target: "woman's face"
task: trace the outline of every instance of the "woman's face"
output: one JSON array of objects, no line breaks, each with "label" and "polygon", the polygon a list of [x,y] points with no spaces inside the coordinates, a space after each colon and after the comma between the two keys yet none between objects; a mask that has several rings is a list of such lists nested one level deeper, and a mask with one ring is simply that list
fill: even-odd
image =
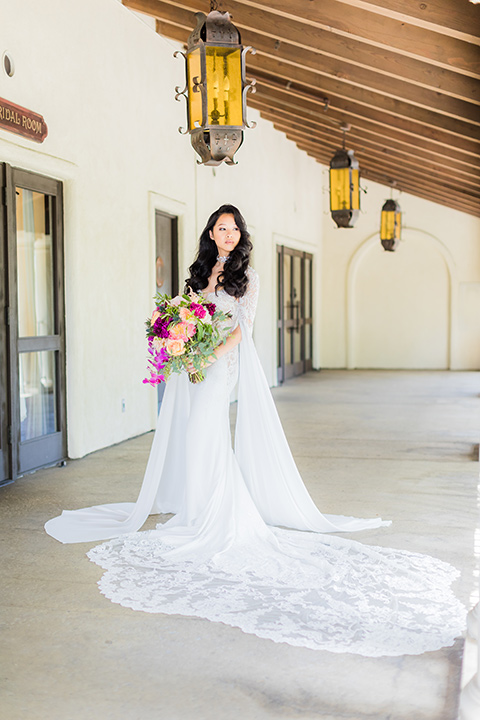
[{"label": "woman's face", "polygon": [[210,232],[210,236],[214,241],[217,247],[219,255],[226,256],[235,248],[239,241],[241,236],[241,232],[236,223],[233,214],[222,214],[218,219],[213,228]]}]

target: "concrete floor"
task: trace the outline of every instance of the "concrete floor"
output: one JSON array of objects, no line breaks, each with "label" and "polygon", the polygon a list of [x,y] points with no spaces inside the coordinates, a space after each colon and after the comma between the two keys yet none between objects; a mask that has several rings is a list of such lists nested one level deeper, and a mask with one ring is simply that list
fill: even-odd
[{"label": "concrete floor", "polygon": [[[62,509],[136,498],[152,437],[151,433],[70,463],[66,467],[42,470],[0,490],[0,503],[3,570],[2,593],[2,717],[11,720],[264,720],[279,719],[408,720],[452,720],[456,718],[463,646],[461,638],[450,648],[419,656],[374,659],[296,648],[257,638],[230,627],[200,619],[136,613],[106,600],[95,587],[102,570],[84,557],[91,544],[62,546],[44,533],[43,523]],[[478,443],[480,436],[480,373],[339,371],[325,371],[300,377],[273,393],[298,465],[314,498],[324,512],[369,516],[376,513],[393,520],[393,527],[355,534],[356,540],[428,553],[449,561],[463,571],[454,590],[468,607],[478,595],[479,549],[474,543],[478,517]]]}]

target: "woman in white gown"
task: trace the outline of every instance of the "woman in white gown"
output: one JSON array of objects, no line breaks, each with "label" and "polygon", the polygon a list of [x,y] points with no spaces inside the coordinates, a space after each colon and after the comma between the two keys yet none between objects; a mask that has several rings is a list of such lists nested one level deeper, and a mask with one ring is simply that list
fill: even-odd
[{"label": "woman in white gown", "polygon": [[[187,284],[230,315],[231,334],[210,359],[204,382],[189,384],[186,373],[169,378],[142,487],[136,503],[122,503],[68,511],[46,523],[47,533],[64,543],[112,539],[88,552],[88,557],[106,570],[98,586],[110,600],[135,610],[195,616],[226,623],[261,637],[300,646],[373,656],[423,652],[451,644],[464,628],[465,611],[449,587],[459,573],[449,565],[434,558],[404,551],[369,546],[323,533],[360,530],[390,524],[379,519],[366,520],[321,514],[312,501],[295,466],[251,338],[259,287],[258,275],[248,264],[251,245],[244,220],[236,208],[225,204],[210,217],[200,239],[199,251]],[[235,453],[231,445],[228,399],[239,379]],[[150,531],[137,532],[150,513],[175,513],[171,519]]]}]

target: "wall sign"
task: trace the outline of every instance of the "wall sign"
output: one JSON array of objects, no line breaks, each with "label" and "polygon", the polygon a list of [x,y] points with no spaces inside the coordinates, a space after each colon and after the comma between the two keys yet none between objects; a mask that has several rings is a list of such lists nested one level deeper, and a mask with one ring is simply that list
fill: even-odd
[{"label": "wall sign", "polygon": [[48,129],[44,118],[40,115],[32,111],[10,102],[0,97],[0,128],[13,132],[36,142],[42,143],[48,134]]}]

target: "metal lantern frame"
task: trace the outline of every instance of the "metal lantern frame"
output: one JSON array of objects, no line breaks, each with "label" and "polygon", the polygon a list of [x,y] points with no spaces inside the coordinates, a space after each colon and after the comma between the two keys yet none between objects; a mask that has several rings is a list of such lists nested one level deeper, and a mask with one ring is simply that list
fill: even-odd
[{"label": "metal lantern frame", "polygon": [[395,200],[391,198],[386,200],[382,208],[381,214],[380,233],[380,237],[381,243],[385,251],[393,252],[397,248],[400,241],[401,229],[401,209],[399,203]]},{"label": "metal lantern frame", "polygon": [[[186,83],[183,91],[177,86],[175,100],[185,97],[187,106],[187,128],[179,128],[179,132],[191,135],[192,146],[201,158],[197,163],[212,166],[217,166],[224,162],[229,165],[235,164],[234,155],[243,142],[243,129],[254,128],[256,123],[247,123],[247,108],[246,97],[248,91],[255,92],[256,79],[246,80],[246,55],[249,51],[255,54],[256,50],[250,46],[242,47],[240,33],[232,23],[230,13],[213,10],[207,15],[201,12],[196,13],[197,24],[188,39],[187,49],[186,53],[175,51],[174,56],[182,55],[185,59]],[[241,87],[241,99],[236,99],[237,121],[239,107],[237,103],[241,102],[241,122],[234,125],[223,124],[219,121],[220,115],[209,111],[209,100],[215,97],[215,87],[211,86],[212,77],[207,68],[207,55],[215,57],[215,48],[223,49],[222,53],[240,51],[240,77],[236,76],[234,86]],[[193,118],[191,109],[194,104],[199,111],[199,101],[192,95],[200,92],[201,102],[201,119]]]},{"label": "metal lantern frame", "polygon": [[[329,182],[330,198],[330,209],[332,217],[339,228],[352,228],[358,218],[360,211],[360,171],[359,164],[354,155],[354,150],[345,150],[345,129],[344,132],[344,147],[336,151],[330,163]],[[338,208],[334,208],[332,193],[332,171],[337,171],[342,170],[348,171],[348,207]]]}]

